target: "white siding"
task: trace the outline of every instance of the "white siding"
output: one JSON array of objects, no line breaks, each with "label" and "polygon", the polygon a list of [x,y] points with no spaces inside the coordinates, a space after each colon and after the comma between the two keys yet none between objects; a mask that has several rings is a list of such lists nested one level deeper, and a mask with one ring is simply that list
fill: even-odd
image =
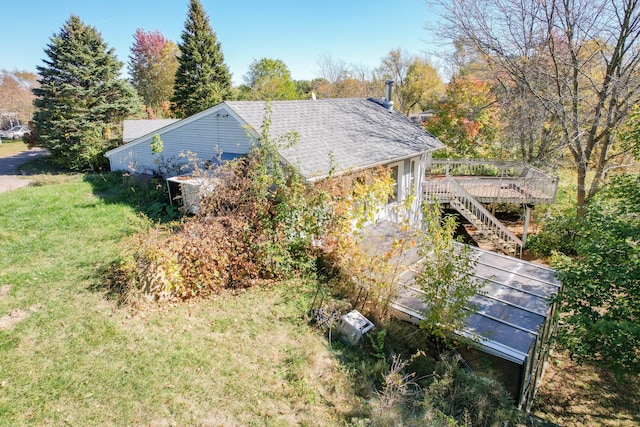
[{"label": "white siding", "polygon": [[[398,222],[407,219],[412,223],[420,222],[422,216],[421,207],[423,199],[421,190],[424,177],[428,154],[385,165],[386,167],[399,166],[398,187],[398,202],[390,203],[376,215],[376,220],[385,220],[393,222]],[[404,208],[403,203],[410,194],[414,194],[414,198],[409,212],[403,212]],[[413,171],[414,173],[412,177],[412,162],[414,165]],[[408,214],[408,219],[403,215]]]},{"label": "white siding", "polygon": [[[212,159],[222,152],[232,154],[247,154],[251,148],[249,139],[241,124],[223,108],[183,125],[171,126],[166,130],[158,132],[163,142],[163,159],[177,158],[188,153],[193,153],[198,160],[203,161]],[[149,173],[155,170],[156,166],[150,144],[154,134],[150,134],[124,150],[116,151],[109,155],[111,170],[126,170],[138,173]]]}]

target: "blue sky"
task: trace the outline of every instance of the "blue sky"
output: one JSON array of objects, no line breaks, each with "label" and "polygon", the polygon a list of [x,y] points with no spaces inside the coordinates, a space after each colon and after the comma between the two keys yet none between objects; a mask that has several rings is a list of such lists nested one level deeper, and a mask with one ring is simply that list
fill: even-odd
[{"label": "blue sky", "polygon": [[[201,0],[220,43],[235,84],[240,84],[252,61],[264,57],[283,60],[296,80],[311,79],[318,76],[318,60],[323,55],[330,55],[333,59],[374,68],[390,50],[400,48],[412,54],[421,55],[440,49],[439,43],[426,27],[433,27],[437,18],[430,10],[426,0],[328,0],[312,1],[270,0]],[[53,35],[58,33],[71,14],[79,16],[85,24],[95,27],[125,65],[122,70],[124,75],[135,30],[141,28],[146,31],[158,31],[178,44],[187,15],[189,0],[15,0],[3,3],[1,34],[3,46],[0,56],[0,69],[36,71],[36,65],[43,65],[44,49]]]}]

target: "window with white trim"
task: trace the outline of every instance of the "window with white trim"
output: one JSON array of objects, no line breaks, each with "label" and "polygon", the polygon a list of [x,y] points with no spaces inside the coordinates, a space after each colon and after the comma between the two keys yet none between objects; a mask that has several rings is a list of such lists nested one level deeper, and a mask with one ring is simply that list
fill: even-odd
[{"label": "window with white trim", "polygon": [[402,175],[402,163],[400,162],[388,166],[391,172],[390,176],[393,181],[392,194],[389,198],[388,203],[394,203],[398,201],[402,193],[402,187],[401,183]]}]

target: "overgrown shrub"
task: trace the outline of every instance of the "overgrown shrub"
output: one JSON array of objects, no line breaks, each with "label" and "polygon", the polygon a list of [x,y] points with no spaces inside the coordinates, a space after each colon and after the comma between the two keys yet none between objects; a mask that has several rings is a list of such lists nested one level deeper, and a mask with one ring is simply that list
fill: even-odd
[{"label": "overgrown shrub", "polygon": [[425,411],[425,420],[441,422],[446,419],[453,419],[457,423],[467,426],[502,426],[506,422],[516,422],[518,414],[509,395],[500,383],[493,379],[477,375],[459,366],[459,356],[446,353],[436,365],[432,382],[425,391],[423,404]]},{"label": "overgrown shrub", "polygon": [[613,177],[608,186],[590,200],[584,210],[584,215],[575,233],[573,246],[575,257],[557,253],[551,261],[564,287],[552,298],[552,302],[557,303],[560,322],[556,338],[561,347],[569,351],[572,358],[579,363],[589,362],[614,374],[617,380],[622,381],[626,376],[640,373],[640,240],[640,178],[634,174]]},{"label": "overgrown shrub", "polygon": [[277,149],[284,144],[295,143],[296,134],[287,134],[275,139],[268,134],[268,110],[260,138],[248,156],[222,165],[211,171],[202,171],[202,179],[213,180],[212,191],[202,195],[197,215],[185,219],[178,229],[170,233],[144,236],[135,255],[134,271],[130,276],[136,287],[150,293],[159,299],[182,299],[206,295],[224,288],[251,287],[257,280],[287,278],[298,274],[312,273],[315,266],[316,248],[311,244],[320,231],[327,228],[324,223],[331,217],[310,188],[302,183],[302,179],[295,170],[287,170],[280,162]]},{"label": "overgrown shrub", "polygon": [[553,215],[549,215],[542,219],[542,229],[538,234],[529,236],[527,242],[527,247],[534,255],[547,257],[551,256],[553,252],[560,252],[567,255],[575,255],[575,248],[576,240],[582,226],[582,221],[573,210]]}]

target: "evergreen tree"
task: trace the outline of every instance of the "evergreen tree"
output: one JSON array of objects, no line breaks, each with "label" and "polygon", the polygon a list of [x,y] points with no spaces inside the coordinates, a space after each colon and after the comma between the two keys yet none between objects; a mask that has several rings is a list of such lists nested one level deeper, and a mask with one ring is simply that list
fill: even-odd
[{"label": "evergreen tree", "polygon": [[33,120],[37,137],[37,144],[49,150],[53,158],[59,165],[77,171],[96,168],[105,163],[103,152],[119,144],[119,128],[123,119],[139,109],[140,104],[135,91],[128,82],[119,76],[123,64],[116,59],[113,49],[109,49],[96,29],[83,23],[79,17],[72,15],[62,28],[59,34],[53,36],[45,51],[48,58],[44,60],[45,66],[37,66],[40,87],[33,89],[35,96],[34,105],[36,109]]},{"label": "evergreen tree", "polygon": [[227,99],[231,93],[231,76],[227,66],[224,62],[224,57],[215,33],[210,26],[209,20],[199,0],[190,0],[190,8],[184,30],[181,37],[182,41],[178,46],[181,53],[174,86],[173,109],[177,116],[186,117],[211,107]]}]

